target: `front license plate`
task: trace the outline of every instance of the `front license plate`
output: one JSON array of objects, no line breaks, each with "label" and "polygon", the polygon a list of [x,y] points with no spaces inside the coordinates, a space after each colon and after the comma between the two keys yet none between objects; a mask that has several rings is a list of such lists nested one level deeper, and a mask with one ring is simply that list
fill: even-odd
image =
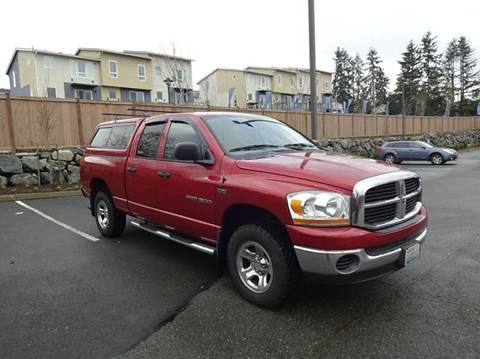
[{"label": "front license plate", "polygon": [[416,260],[420,255],[420,244],[418,243],[416,244],[411,246],[405,249],[404,258],[404,262],[403,264],[405,268],[407,266]]}]

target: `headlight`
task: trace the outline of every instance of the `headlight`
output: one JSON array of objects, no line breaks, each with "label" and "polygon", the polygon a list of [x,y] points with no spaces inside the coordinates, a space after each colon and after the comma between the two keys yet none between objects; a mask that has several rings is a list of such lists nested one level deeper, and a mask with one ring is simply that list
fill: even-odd
[{"label": "headlight", "polygon": [[327,226],[350,225],[350,197],[333,192],[319,191],[305,191],[289,194],[287,197],[288,206],[294,224],[317,226]]}]

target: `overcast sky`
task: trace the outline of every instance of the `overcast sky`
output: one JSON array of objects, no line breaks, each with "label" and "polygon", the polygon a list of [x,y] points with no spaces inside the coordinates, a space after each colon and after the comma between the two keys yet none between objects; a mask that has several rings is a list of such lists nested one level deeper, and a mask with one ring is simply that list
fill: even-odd
[{"label": "overcast sky", "polygon": [[[224,0],[126,1],[84,0],[80,2],[42,0],[2,1],[0,20],[2,31],[0,38],[0,68],[4,74],[9,60],[15,47],[33,47],[40,49],[72,53],[79,47],[100,47],[116,50],[128,49],[170,52],[174,42],[178,55],[195,59],[193,66],[194,83],[216,67],[242,68],[250,66],[308,67],[308,23],[307,0]],[[437,1],[431,0],[400,0],[396,1],[364,0],[324,1],[316,0],[316,28],[317,68],[333,72],[333,52],[337,46],[344,47],[351,53],[359,52],[363,57],[370,47],[375,47],[384,61],[385,71],[393,79],[399,71],[398,59],[410,39],[418,41],[428,29],[437,35],[441,50],[451,38],[466,35],[480,55],[480,0]],[[7,75],[1,75],[0,87],[8,87]]]}]

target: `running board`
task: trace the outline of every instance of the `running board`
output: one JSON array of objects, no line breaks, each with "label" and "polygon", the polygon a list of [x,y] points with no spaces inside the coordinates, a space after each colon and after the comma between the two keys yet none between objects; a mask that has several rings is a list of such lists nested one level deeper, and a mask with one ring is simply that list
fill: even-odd
[{"label": "running board", "polygon": [[169,232],[165,230],[154,227],[145,223],[141,223],[134,221],[129,222],[136,227],[160,237],[162,237],[183,245],[214,256],[216,250],[215,248],[205,244],[201,243],[195,242],[191,240]]}]

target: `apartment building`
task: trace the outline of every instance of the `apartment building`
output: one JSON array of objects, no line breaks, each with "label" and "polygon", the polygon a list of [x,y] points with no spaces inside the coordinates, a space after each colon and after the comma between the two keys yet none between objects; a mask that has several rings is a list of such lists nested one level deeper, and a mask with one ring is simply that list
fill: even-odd
[{"label": "apartment building", "polygon": [[152,102],[169,102],[181,104],[182,103],[194,103],[192,73],[192,59],[175,56],[144,51],[124,51],[127,53],[145,56],[151,59],[151,71],[152,85],[151,98]]},{"label": "apartment building", "polygon": [[78,98],[86,100],[120,101],[125,102],[151,102],[194,103],[193,95],[191,59],[143,51],[115,51],[97,48],[79,48],[75,55],[32,49],[16,49],[8,66],[7,71],[10,81],[10,91],[13,96],[26,96],[64,98]]},{"label": "apartment building", "polygon": [[82,56],[96,59],[100,62],[101,90],[101,100],[107,101],[138,102],[151,102],[152,79],[151,72],[151,59],[147,56],[132,54],[104,49],[90,48],[79,48],[76,53],[77,56]]},{"label": "apartment building", "polygon": [[101,96],[101,87],[100,64],[99,60],[80,55],[72,55],[47,51],[32,49],[15,49],[6,71],[10,81],[10,91],[12,96],[27,96],[61,98],[73,98],[77,97],[83,99],[100,100]]},{"label": "apartment building", "polygon": [[[308,110],[310,106],[310,78],[308,69],[294,68],[248,67],[244,70],[220,68],[213,71],[199,81],[200,101],[212,106],[231,107],[246,107],[270,109],[295,110]],[[316,81],[317,91],[317,105],[320,109],[332,92],[332,74],[324,71],[317,71]]]}]

